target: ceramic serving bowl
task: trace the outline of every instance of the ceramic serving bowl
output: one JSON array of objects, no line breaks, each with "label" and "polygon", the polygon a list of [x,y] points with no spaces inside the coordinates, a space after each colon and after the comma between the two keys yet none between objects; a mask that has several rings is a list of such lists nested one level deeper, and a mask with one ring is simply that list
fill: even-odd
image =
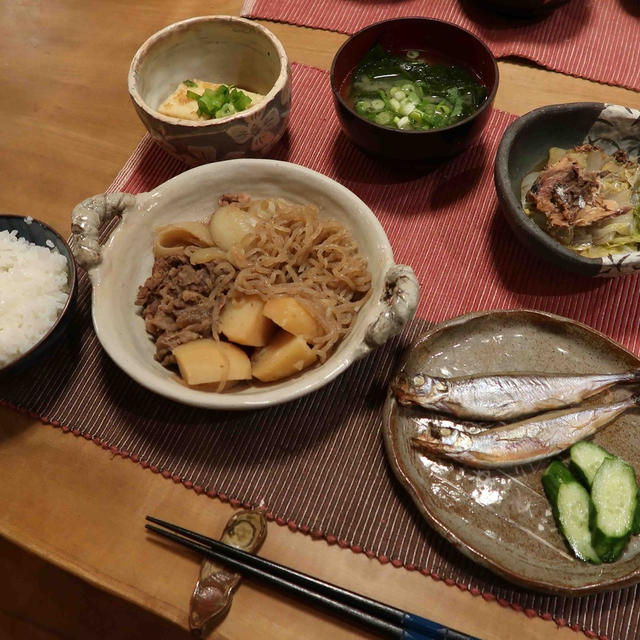
[{"label": "ceramic serving bowl", "polygon": [[[297,165],[273,160],[239,159],[201,166],[185,172],[147,193],[102,195],[87,199],[75,208],[72,215],[72,245],[77,262],[89,272],[93,288],[92,317],[97,336],[110,357],[136,381],[151,390],[181,403],[208,408],[245,409],[274,405],[309,393],[335,378],[356,360],[400,331],[415,309],[418,292],[416,279],[409,267],[394,264],[391,246],[378,220],[368,207],[349,190],[325,176]],[[134,303],[138,288],[150,274],[152,265],[152,229],[161,224],[206,218],[216,209],[219,195],[242,191],[254,197],[282,197],[291,201],[318,205],[321,214],[334,217],[350,230],[368,264],[372,277],[371,295],[358,314],[350,331],[324,363],[280,382],[250,385],[246,388],[221,393],[207,392],[190,388],[179,382],[174,374],[154,360],[154,346],[146,332],[143,319]],[[98,229],[116,214],[122,218],[104,246],[98,244]]]},{"label": "ceramic serving bowl", "polygon": [[[330,75],[335,108],[343,130],[352,141],[365,150],[375,155],[405,161],[432,161],[458,154],[475,141],[486,123],[497,90],[499,77],[496,61],[486,45],[469,31],[450,23],[428,18],[412,17],[388,20],[371,25],[357,32],[345,41],[334,57]],[[467,118],[450,126],[426,131],[402,130],[382,126],[360,117],[344,97],[353,71],[362,58],[378,42],[388,51],[415,49],[431,52],[437,57],[459,65],[471,72],[486,88],[487,98],[478,110]]]},{"label": "ceramic serving bowl", "polygon": [[[615,562],[596,565],[578,560],[569,552],[557,528],[540,479],[551,459],[518,466],[495,469],[476,469],[435,457],[417,449],[411,439],[429,428],[427,413],[418,407],[399,405],[390,391],[383,412],[383,434],[388,460],[396,476],[429,524],[468,557],[509,580],[529,588],[557,594],[580,595],[619,588],[640,581],[640,536],[633,536],[620,559]],[[630,371],[640,366],[638,358],[602,334],[582,324],[553,314],[523,310],[477,312],[454,318],[433,327],[413,344],[401,368],[409,376],[421,372],[437,376],[458,376],[519,371],[577,374]],[[640,470],[640,446],[635,434],[640,426],[640,412],[634,408],[594,435],[593,441]],[[620,387],[604,393],[614,401],[630,394],[630,387]],[[560,458],[566,462],[566,451]],[[595,404],[603,400],[594,398]]]},{"label": "ceramic serving bowl", "polygon": [[494,173],[496,190],[501,209],[519,240],[536,255],[558,266],[580,275],[609,277],[638,272],[640,268],[640,252],[619,253],[600,258],[589,258],[580,256],[550,236],[524,212],[521,202],[521,184],[524,176],[542,166],[546,160],[550,147],[568,148],[587,142],[600,146],[609,153],[613,153],[619,148],[625,149],[631,156],[638,156],[640,149],[640,111],[619,106],[593,102],[551,105],[536,109],[517,119],[505,130],[497,151]]},{"label": "ceramic serving bowl", "polygon": [[[291,90],[290,68],[284,47],[271,32],[256,22],[229,16],[201,16],[171,24],[153,35],[138,49],[131,63],[128,79],[129,92],[137,113],[154,140],[164,149],[190,166],[226,159],[265,156],[282,136],[286,128],[289,114]],[[265,95],[263,100],[241,112],[217,119],[193,121],[166,116],[155,110],[182,81],[190,78],[231,85]]]},{"label": "ceramic serving bowl", "polygon": [[53,229],[43,222],[36,220],[29,216],[21,216],[9,214],[0,214],[0,231],[16,231],[18,237],[42,247],[54,248],[67,260],[68,280],[68,294],[66,302],[54,324],[40,340],[19,357],[0,368],[0,380],[7,379],[32,367],[47,353],[53,348],[65,333],[73,316],[77,287],[77,278],[76,265],[70,248],[65,240]]}]

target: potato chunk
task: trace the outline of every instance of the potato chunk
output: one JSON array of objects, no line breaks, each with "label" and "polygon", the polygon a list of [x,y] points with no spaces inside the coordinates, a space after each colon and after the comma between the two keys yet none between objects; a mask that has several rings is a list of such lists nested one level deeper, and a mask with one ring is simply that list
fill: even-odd
[{"label": "potato chunk", "polygon": [[251,378],[251,362],[243,350],[232,344],[211,339],[200,339],[177,346],[173,350],[182,378],[190,385],[196,385],[217,382],[224,380],[245,380]]},{"label": "potato chunk", "polygon": [[316,357],[303,338],[288,333],[284,331],[280,331],[269,344],[255,352],[252,357],[252,372],[254,377],[264,382],[269,382],[281,379],[299,372],[313,363]]},{"label": "potato chunk", "polygon": [[266,345],[273,334],[276,328],[273,322],[263,314],[265,303],[257,296],[240,296],[227,301],[220,316],[218,328],[230,341],[239,344],[258,347]]},{"label": "potato chunk", "polygon": [[264,307],[264,315],[286,331],[294,335],[308,339],[316,337],[322,333],[322,329],[312,315],[293,297],[283,296],[285,297],[278,297],[268,300]]},{"label": "potato chunk", "polygon": [[232,204],[219,207],[213,214],[210,220],[210,232],[214,242],[217,246],[225,251],[227,251],[240,242],[248,233],[252,232],[259,220],[257,216]]}]

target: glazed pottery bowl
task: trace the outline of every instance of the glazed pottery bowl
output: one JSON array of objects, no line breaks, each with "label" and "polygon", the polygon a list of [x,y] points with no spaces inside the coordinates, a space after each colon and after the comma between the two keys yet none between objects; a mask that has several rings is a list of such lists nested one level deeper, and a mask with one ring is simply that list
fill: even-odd
[{"label": "glazed pottery bowl", "polygon": [[[136,195],[110,194],[90,198],[74,208],[72,224],[72,244],[78,264],[88,270],[93,287],[92,316],[97,336],[110,357],[138,383],[159,394],[185,404],[216,409],[247,409],[270,406],[296,398],[321,387],[345,370],[355,361],[399,331],[414,312],[417,301],[417,283],[410,267],[394,264],[391,246],[377,218],[361,200],[346,188],[321,174],[291,163],[261,159],[238,159],[203,166],[186,171],[149,192]],[[371,294],[358,313],[350,330],[325,362],[279,382],[255,384],[221,393],[186,387],[175,374],[154,360],[155,348],[148,335],[139,308],[134,304],[138,288],[150,275],[153,262],[153,229],[159,225],[206,218],[218,207],[218,199],[222,194],[244,192],[253,197],[281,197],[293,202],[316,204],[320,215],[334,217],[349,230],[367,259],[372,278]],[[98,228],[116,213],[122,218],[104,246],[98,244]]]},{"label": "glazed pottery bowl", "polygon": [[76,266],[70,248],[64,239],[53,229],[43,222],[36,220],[29,216],[22,216],[7,214],[0,214],[0,231],[17,232],[16,236],[36,245],[56,250],[65,257],[67,263],[68,293],[66,302],[54,324],[50,328],[33,346],[11,362],[0,368],[0,380],[5,380],[32,367],[47,353],[54,347],[65,333],[72,317],[76,297],[77,281]]},{"label": "glazed pottery bowl", "polygon": [[[288,121],[291,91],[290,68],[283,46],[271,32],[256,22],[229,16],[202,16],[171,24],[153,35],[138,49],[131,63],[128,79],[129,92],[137,113],[154,140],[165,150],[190,166],[226,159],[244,157],[260,157],[266,155],[283,135]],[[222,118],[194,121],[166,116],[156,110],[181,82],[189,78],[235,86],[266,96],[263,100],[245,110]]]},{"label": "glazed pottery bowl", "polygon": [[[475,141],[486,123],[497,90],[499,75],[495,59],[484,43],[468,31],[450,23],[432,19],[415,17],[393,19],[374,24],[359,31],[346,40],[334,57],[331,69],[331,86],[336,110],[344,133],[355,143],[366,151],[375,155],[405,161],[433,161],[458,154]],[[435,57],[461,66],[471,73],[486,88],[487,98],[477,111],[467,118],[447,127],[424,131],[395,129],[379,125],[359,116],[349,103],[345,96],[354,69],[365,54],[378,43],[387,51],[414,49],[432,52]]]},{"label": "glazed pottery bowl", "polygon": [[496,190],[501,209],[519,240],[536,255],[560,267],[583,276],[615,276],[638,272],[640,268],[640,252],[619,253],[600,258],[583,257],[564,246],[549,235],[524,212],[521,202],[521,180],[529,173],[542,167],[547,158],[550,147],[568,148],[587,142],[600,146],[610,154],[621,148],[627,150],[631,156],[637,156],[640,149],[640,136],[637,125],[640,120],[640,112],[626,107],[590,102],[552,105],[536,109],[517,119],[505,130],[497,151],[494,173]]}]

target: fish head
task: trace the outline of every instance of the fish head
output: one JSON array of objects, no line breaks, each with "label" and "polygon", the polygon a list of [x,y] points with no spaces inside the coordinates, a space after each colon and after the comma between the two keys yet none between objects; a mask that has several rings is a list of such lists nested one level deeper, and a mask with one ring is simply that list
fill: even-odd
[{"label": "fish head", "polygon": [[398,375],[392,385],[393,390],[396,398],[401,404],[420,403],[420,400],[432,402],[445,394],[447,390],[446,383],[439,379],[420,373],[410,375],[403,373]]},{"label": "fish head", "polygon": [[433,424],[418,435],[413,437],[414,444],[435,454],[454,454],[466,451],[471,447],[472,441],[469,435],[457,430],[441,426],[437,424]]}]

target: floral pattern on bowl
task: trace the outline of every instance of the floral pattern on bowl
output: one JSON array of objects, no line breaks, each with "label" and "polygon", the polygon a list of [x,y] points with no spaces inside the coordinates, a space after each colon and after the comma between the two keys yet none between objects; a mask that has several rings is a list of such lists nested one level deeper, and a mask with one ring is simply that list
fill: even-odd
[{"label": "floral pattern on bowl", "polygon": [[[129,90],[136,112],[153,138],[165,151],[191,166],[217,161],[245,157],[265,157],[285,132],[288,123],[291,95],[291,73],[285,51],[273,34],[257,23],[229,16],[204,16],[173,24],[155,34],[142,45],[134,57],[129,74]],[[264,94],[263,100],[241,112],[218,119],[193,121],[166,116],[156,111],[157,106],[186,76],[229,84]]]}]

